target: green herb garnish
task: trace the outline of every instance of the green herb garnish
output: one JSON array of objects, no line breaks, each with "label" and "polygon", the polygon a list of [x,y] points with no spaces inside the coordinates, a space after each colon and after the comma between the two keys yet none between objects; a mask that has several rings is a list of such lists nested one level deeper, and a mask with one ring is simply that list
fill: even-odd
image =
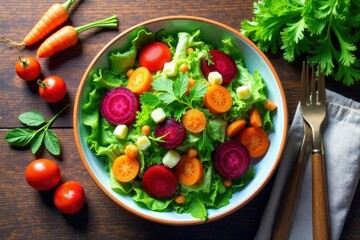
[{"label": "green herb garnish", "polygon": [[34,155],[40,148],[44,142],[45,147],[51,154],[55,155],[59,155],[61,150],[58,138],[56,134],[52,130],[48,129],[55,120],[69,105],[67,105],[57,113],[54,117],[47,121],[42,114],[38,112],[32,111],[26,112],[19,115],[18,118],[21,123],[29,128],[15,128],[11,130],[5,135],[5,139],[10,145],[20,147],[30,147]]}]

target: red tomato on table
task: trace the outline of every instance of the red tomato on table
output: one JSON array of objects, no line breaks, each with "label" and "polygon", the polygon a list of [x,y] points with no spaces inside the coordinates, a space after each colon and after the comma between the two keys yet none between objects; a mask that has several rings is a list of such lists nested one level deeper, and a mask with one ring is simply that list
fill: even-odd
[{"label": "red tomato on table", "polygon": [[157,41],[154,41],[149,43],[142,47],[139,54],[139,62],[141,66],[145,67],[151,72],[155,72],[163,69],[165,63],[171,61],[171,53],[170,49],[165,43]]},{"label": "red tomato on table", "polygon": [[69,181],[62,184],[55,190],[54,197],[54,202],[57,209],[61,212],[65,214],[74,214],[78,212],[82,209],[85,204],[85,195],[84,190],[81,184],[75,181]]},{"label": "red tomato on table", "polygon": [[26,180],[29,185],[35,189],[41,191],[46,191],[51,189],[55,187],[60,181],[60,171],[59,167],[57,163],[51,160],[45,159],[37,159],[29,164],[25,170]]},{"label": "red tomato on table", "polygon": [[49,76],[44,79],[45,80],[39,81],[38,81],[40,97],[44,99],[46,102],[53,103],[60,101],[65,95],[66,93],[66,84],[64,80],[60,77],[56,76]]},{"label": "red tomato on table", "polygon": [[38,78],[40,76],[41,72],[41,66],[37,59],[32,57],[19,57],[19,61],[16,64],[15,69],[18,76],[22,79],[28,81],[34,80]]}]

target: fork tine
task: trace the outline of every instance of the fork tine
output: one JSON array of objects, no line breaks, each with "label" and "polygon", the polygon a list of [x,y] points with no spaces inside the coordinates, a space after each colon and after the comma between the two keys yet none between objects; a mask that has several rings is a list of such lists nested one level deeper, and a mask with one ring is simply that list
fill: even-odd
[{"label": "fork tine", "polygon": [[320,65],[319,64],[318,70],[319,74],[318,79],[318,100],[320,104],[324,104],[326,100],[325,86],[325,82],[324,75],[322,74]]},{"label": "fork tine", "polygon": [[310,102],[312,105],[316,105],[317,100],[316,93],[317,92],[316,85],[316,79],[314,66],[312,66],[311,69],[311,80],[309,81],[311,81],[310,85],[311,83],[310,92],[311,96],[310,97]]},{"label": "fork tine", "polygon": [[306,95],[307,97],[307,84],[306,84],[308,77],[308,67],[306,62],[304,60],[302,66],[301,79],[301,83],[300,96],[300,100],[302,104],[306,104],[307,100]]}]

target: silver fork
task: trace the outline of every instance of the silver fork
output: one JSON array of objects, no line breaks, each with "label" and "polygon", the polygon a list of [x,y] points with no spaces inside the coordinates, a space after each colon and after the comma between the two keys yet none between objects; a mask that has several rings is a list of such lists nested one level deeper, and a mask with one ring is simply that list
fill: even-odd
[{"label": "silver fork", "polygon": [[309,80],[309,64],[304,62],[302,68],[303,76],[301,80],[301,110],[304,121],[310,126],[312,133],[312,154],[311,159],[312,165],[312,204],[313,226],[313,235],[314,239],[329,239],[329,223],[328,214],[327,193],[323,144],[321,134],[321,127],[326,115],[326,100],[324,76],[321,72],[320,68],[318,68],[318,77],[316,77],[314,67],[311,70],[311,77]]}]

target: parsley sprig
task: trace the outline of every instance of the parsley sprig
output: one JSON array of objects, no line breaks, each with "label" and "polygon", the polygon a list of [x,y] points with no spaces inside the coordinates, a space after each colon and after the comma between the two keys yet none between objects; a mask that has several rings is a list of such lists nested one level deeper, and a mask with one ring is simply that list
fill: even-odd
[{"label": "parsley sprig", "polygon": [[188,88],[188,79],[186,75],[182,75],[175,81],[162,77],[153,81],[152,86],[155,92],[147,92],[142,95],[140,100],[142,104],[148,105],[156,107],[159,106],[164,106],[164,103],[170,111],[174,113],[174,117],[178,119],[185,113],[187,109],[195,108],[197,103],[202,99],[207,89],[206,85],[200,84],[199,83],[192,87],[188,95],[185,94]]},{"label": "parsley sprig", "polygon": [[57,135],[51,130],[49,128],[58,116],[66,110],[70,106],[67,105],[57,113],[54,117],[47,121],[42,114],[38,112],[32,111],[27,112],[23,113],[18,116],[19,121],[28,128],[16,128],[12,129],[5,135],[5,139],[10,145],[20,147],[26,147],[30,146],[33,154],[34,154],[39,150],[44,142],[45,147],[51,154],[55,155],[59,155],[61,150],[59,141]]},{"label": "parsley sprig", "polygon": [[254,4],[254,18],[251,20],[246,20],[241,23],[242,27],[241,32],[258,44],[263,51],[271,51],[276,53],[282,50],[284,59],[291,62],[295,60],[300,55],[304,54],[312,64],[320,64],[322,70],[325,74],[334,76],[335,80],[340,81],[345,85],[351,85],[360,80],[360,59],[356,56],[359,44],[360,36],[360,4],[358,0],[279,0],[275,1],[269,0],[260,0]]}]

